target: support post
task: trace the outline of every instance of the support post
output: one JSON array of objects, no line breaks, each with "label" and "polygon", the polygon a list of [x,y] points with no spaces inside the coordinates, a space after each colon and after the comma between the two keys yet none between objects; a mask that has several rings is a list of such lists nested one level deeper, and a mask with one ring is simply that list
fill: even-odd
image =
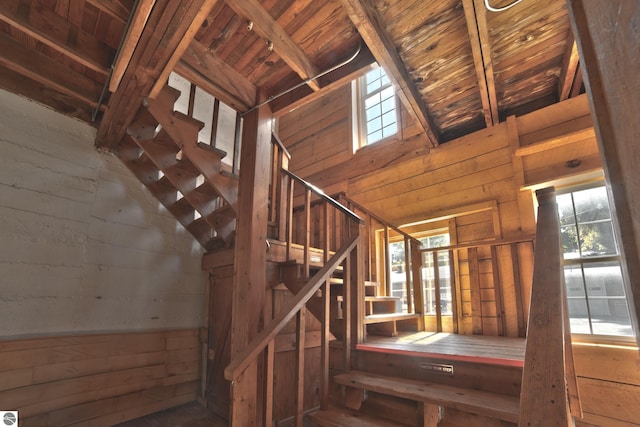
[{"label": "support post", "polygon": [[[250,341],[257,336],[264,323],[264,300],[266,284],[266,274],[267,200],[268,202],[271,140],[271,127],[272,115],[269,107],[265,106],[245,116],[242,141],[241,159],[242,169],[240,174],[236,241],[234,259],[234,282],[232,304],[231,339],[231,358],[245,349]],[[230,415],[232,425],[240,427],[258,425],[257,400],[257,391],[258,365],[256,360],[231,384],[231,400]]]}]

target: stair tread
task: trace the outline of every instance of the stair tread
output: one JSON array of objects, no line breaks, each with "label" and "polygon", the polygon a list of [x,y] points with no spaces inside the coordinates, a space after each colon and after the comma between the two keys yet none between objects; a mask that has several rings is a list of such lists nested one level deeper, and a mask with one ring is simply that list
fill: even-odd
[{"label": "stair tread", "polygon": [[428,402],[464,411],[470,412],[517,423],[519,416],[519,398],[515,396],[434,383],[410,379],[380,375],[361,371],[352,371],[347,373],[339,374],[333,377],[333,381],[338,384],[361,388],[372,391],[422,402]]},{"label": "stair tread", "polygon": [[[391,302],[400,301],[401,299],[400,297],[386,296],[364,296],[366,302]],[[338,301],[342,301],[342,296],[338,296]],[[398,314],[396,313],[390,313],[393,314]]]},{"label": "stair tread", "polygon": [[201,121],[190,116],[179,111],[174,111],[173,113],[174,117],[181,121],[190,123],[195,127],[197,127],[198,131],[204,128],[205,124]]},{"label": "stair tread", "polygon": [[345,408],[332,407],[326,410],[320,410],[312,413],[308,416],[311,420],[321,426],[337,427],[341,426],[346,427],[386,427],[397,426],[398,424],[385,420],[367,415],[363,413]]},{"label": "stair tread", "polygon": [[226,157],[227,153],[226,151],[217,148],[212,146],[209,144],[202,142],[198,142],[197,144],[199,148],[209,151],[216,154],[220,156],[220,159]]},{"label": "stair tread", "polygon": [[365,316],[364,323],[366,324],[379,323],[390,321],[416,319],[420,317],[420,314],[408,313],[384,313],[382,314],[373,314]]}]

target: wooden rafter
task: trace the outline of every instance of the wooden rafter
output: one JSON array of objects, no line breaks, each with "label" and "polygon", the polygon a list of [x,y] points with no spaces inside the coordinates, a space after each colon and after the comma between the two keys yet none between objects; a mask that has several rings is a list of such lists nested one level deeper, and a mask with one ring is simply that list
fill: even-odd
[{"label": "wooden rafter", "polygon": [[149,97],[151,98],[155,98],[166,84],[169,76],[195,36],[198,30],[213,8],[219,0],[204,0],[198,10],[195,16],[170,57],[164,66],[152,88]]},{"label": "wooden rafter", "polygon": [[228,64],[219,58],[198,41],[192,40],[182,59],[176,66],[175,71],[195,84],[238,111],[245,111],[256,104],[257,88]]},{"label": "wooden rafter", "polygon": [[126,34],[121,48],[115,63],[109,84],[109,91],[114,92],[116,91],[124,73],[132,58],[134,50],[138,43],[155,2],[155,0],[142,0],[137,3],[135,14],[132,19]]},{"label": "wooden rafter", "polygon": [[[319,74],[319,71],[309,58],[284,30],[271,16],[257,0],[225,0],[228,5],[232,9],[239,15],[252,22],[254,31],[267,40],[273,43],[273,50],[304,80],[314,77]],[[307,85],[315,91],[319,90],[320,86],[316,80],[310,80]]]},{"label": "wooden rafter", "polygon": [[569,98],[574,81],[578,70],[579,56],[577,47],[572,31],[569,31],[569,36],[567,40],[567,48],[564,55],[561,71],[558,82],[558,96],[560,102]]},{"label": "wooden rafter", "polygon": [[105,13],[116,19],[122,23],[126,23],[129,17],[130,12],[120,1],[116,0],[86,0],[86,3],[90,4]]},{"label": "wooden rafter", "polygon": [[97,106],[101,90],[101,85],[85,76],[66,67],[43,54],[33,51],[5,34],[0,34],[0,65],[62,93],[93,107]]},{"label": "wooden rafter", "polygon": [[463,0],[463,5],[467,27],[470,39],[475,69],[479,87],[484,116],[487,127],[492,126],[494,122],[492,116],[492,112],[487,83],[478,27],[474,3],[473,0]]},{"label": "wooden rafter", "polygon": [[[0,4],[0,19],[42,43],[90,69],[105,76],[107,75],[110,58],[110,49],[103,43],[97,40],[93,35],[83,31],[56,14],[40,7],[36,8],[30,6],[29,2],[18,0],[2,0]],[[37,25],[33,23],[47,23],[47,25]]]},{"label": "wooden rafter", "polygon": [[485,5],[482,0],[463,0],[463,4],[466,18],[478,81],[481,95],[484,114],[487,126],[494,125],[499,123],[499,113],[492,59],[491,48]]},{"label": "wooden rafter", "polygon": [[390,75],[389,77],[395,82],[398,89],[397,94],[403,103],[419,122],[432,146],[438,146],[438,141],[435,125],[417,88],[410,76],[401,57],[398,53],[395,45],[391,37],[380,20],[377,13],[368,0],[341,0],[347,13],[376,59]]}]

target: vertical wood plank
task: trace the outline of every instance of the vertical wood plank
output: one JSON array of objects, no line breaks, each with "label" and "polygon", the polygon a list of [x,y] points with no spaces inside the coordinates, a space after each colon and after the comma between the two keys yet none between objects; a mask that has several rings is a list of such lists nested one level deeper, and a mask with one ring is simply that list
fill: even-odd
[{"label": "vertical wood plank", "polygon": [[493,283],[495,295],[496,315],[498,336],[504,336],[506,327],[505,322],[504,300],[502,290],[502,284],[500,279],[499,264],[499,260],[496,245],[491,245],[491,259]]},{"label": "vertical wood plank", "polygon": [[436,307],[436,324],[437,332],[442,332],[442,312],[441,303],[440,280],[439,270],[438,255],[438,251],[433,251],[432,254],[433,259],[434,279],[434,284]]},{"label": "vertical wood plank", "polygon": [[277,205],[278,197],[277,199],[278,190],[279,162],[279,148],[276,144],[272,144],[271,151],[271,165],[270,184],[271,182],[270,190],[269,221],[275,222],[277,218],[277,214],[278,204]]},{"label": "vertical wood plank", "polygon": [[419,405],[419,412],[418,426],[427,427],[436,427],[440,420],[440,408],[438,405],[421,402],[417,405]]},{"label": "vertical wood plank", "polygon": [[344,371],[346,372],[350,371],[351,361],[351,288],[352,290],[351,281],[351,257],[347,256],[344,261],[343,298],[343,355]]},{"label": "vertical wood plank", "polygon": [[305,352],[306,322],[306,308],[304,307],[296,314],[296,383],[295,406],[296,410],[295,417],[295,427],[303,427],[304,404],[304,400]]},{"label": "vertical wood plank", "polygon": [[295,182],[292,178],[288,177],[288,181],[287,214],[287,219],[286,223],[287,229],[286,243],[287,241],[286,254],[286,259],[291,261],[291,249],[293,241],[293,211]]},{"label": "vertical wood plank", "polygon": [[459,333],[458,326],[458,318],[460,311],[460,306],[461,302],[459,301],[460,295],[458,288],[459,285],[455,265],[455,259],[454,250],[449,250],[449,265],[451,282],[452,306],[453,334]]},{"label": "vertical wood plank", "polygon": [[520,270],[520,261],[517,248],[519,244],[515,243],[510,245],[511,249],[511,257],[514,285],[518,330],[518,336],[522,338],[526,337],[526,329],[524,315],[522,284]]},{"label": "vertical wood plank", "polygon": [[481,302],[480,283],[480,276],[478,258],[478,251],[476,247],[468,249],[469,276],[471,296],[473,335],[483,335]]},{"label": "vertical wood plank", "polygon": [[217,146],[217,134],[219,119],[220,100],[217,98],[215,98],[213,107],[212,116],[211,132],[210,139],[210,144],[213,148]]},{"label": "vertical wood plank", "polygon": [[422,272],[421,272],[423,264],[422,259],[423,259],[422,254],[419,249],[419,246],[417,242],[411,241],[411,267],[412,271],[413,287],[415,306],[415,312],[421,314],[423,318],[422,323],[424,323],[424,315],[425,311],[424,304],[424,293],[422,276]]},{"label": "vertical wood plank", "polygon": [[[235,254],[231,333],[231,357],[245,349],[250,341],[259,333],[259,329],[263,323],[263,306],[266,284],[266,255],[265,246],[267,227],[267,217],[263,212],[267,205],[269,174],[269,154],[271,147],[271,127],[272,115],[267,105],[247,115],[244,120],[242,163],[245,167],[240,175]],[[257,394],[257,362],[254,361],[239,378],[232,382],[231,420],[234,426],[252,426],[263,415],[256,412]]]},{"label": "vertical wood plank", "polygon": [[[614,0],[603,2],[595,0],[568,0],[568,6],[571,23],[580,55],[583,75],[590,103],[598,145],[608,183],[607,188],[613,201],[613,210],[617,218],[614,222],[620,241],[621,256],[628,261],[622,263],[623,275],[628,278],[630,294],[629,303],[632,323],[635,330],[639,331],[640,319],[640,222],[640,190],[637,171],[640,152],[637,139],[640,134],[640,122],[637,118],[640,107],[640,81],[637,77],[637,71],[640,67],[638,24],[640,20],[640,9],[636,1],[626,0]],[[640,344],[640,334],[636,334],[636,339]]]},{"label": "vertical wood plank", "polygon": [[405,264],[405,288],[407,295],[407,307],[408,313],[413,313],[414,311],[412,294],[413,288],[411,281],[410,256],[410,241],[408,237],[405,237],[404,242]]},{"label": "vertical wood plank", "polygon": [[331,299],[330,294],[330,285],[329,281],[326,281],[322,289],[322,294],[323,310],[321,332],[321,392],[320,401],[321,409],[326,410],[329,405],[329,350],[330,328],[330,303]]},{"label": "vertical wood plank", "polygon": [[264,414],[263,419],[265,427],[272,427],[273,423],[273,402],[274,380],[274,370],[275,348],[275,342],[273,339],[267,346],[265,350],[265,387],[263,395],[264,395],[264,404],[263,408]]},{"label": "vertical wood plank", "polygon": [[232,170],[234,174],[239,174],[240,164],[240,159],[242,140],[242,127],[243,119],[241,113],[237,111],[236,116],[234,138],[234,148],[232,166]]},{"label": "vertical wood plank", "polygon": [[278,190],[277,195],[279,208],[277,213],[278,217],[278,239],[281,241],[287,241],[287,225],[288,203],[288,194],[287,190],[288,176],[281,172],[288,169],[289,158],[284,153],[280,153],[279,157],[278,174]]},{"label": "vertical wood plank", "polygon": [[310,256],[311,234],[311,190],[306,188],[305,195],[305,204],[304,213],[305,217],[304,226],[304,247],[303,251],[304,255],[304,260],[303,262],[305,279],[306,278],[310,277]]},{"label": "vertical wood plank", "polygon": [[388,226],[385,226],[384,231],[384,267],[383,271],[385,280],[385,295],[390,296],[391,294],[391,260],[389,244],[390,244],[390,230]]}]

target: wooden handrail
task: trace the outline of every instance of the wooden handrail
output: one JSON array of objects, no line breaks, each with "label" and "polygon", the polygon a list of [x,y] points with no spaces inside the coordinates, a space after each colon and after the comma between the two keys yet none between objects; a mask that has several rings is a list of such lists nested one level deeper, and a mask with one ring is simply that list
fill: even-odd
[{"label": "wooden handrail", "polygon": [[564,284],[559,222],[553,187],[536,191],[539,204],[536,234],[537,245],[534,256],[534,265],[526,349],[520,399],[520,415],[519,426],[568,426],[572,424],[572,418],[569,410],[565,364],[565,320],[566,312],[563,291]]},{"label": "wooden handrail", "polygon": [[365,221],[352,211],[331,197],[326,194],[323,190],[316,186],[306,181],[295,174],[289,170],[283,169],[282,172],[301,184],[307,189],[311,190],[315,194],[340,211],[345,214],[353,220],[363,225]]},{"label": "wooden handrail", "polygon": [[246,349],[237,355],[233,361],[224,370],[226,380],[235,380],[265,348],[297,313],[317,292],[336,269],[338,266],[356,246],[359,240],[359,236],[357,235],[350,238],[309,281],[295,296],[289,303],[282,308],[279,313],[252,342],[248,345]]},{"label": "wooden handrail", "polygon": [[274,132],[272,132],[272,144],[276,145],[285,156],[289,159],[291,159],[291,155],[284,145],[284,144],[277,134]]},{"label": "wooden handrail", "polygon": [[370,211],[349,198],[343,194],[342,197],[346,201],[360,211],[364,212],[367,215],[384,226],[385,226],[399,234],[405,238],[418,243],[419,246],[421,243],[419,240],[407,233],[385,220],[376,215]]},{"label": "wooden handrail", "polygon": [[509,245],[517,243],[524,243],[531,242],[536,240],[536,236],[532,235],[524,236],[510,239],[488,240],[473,242],[474,243],[452,245],[448,246],[443,246],[431,248],[426,248],[420,249],[420,253],[436,252],[483,247],[490,246],[490,247],[494,246]]}]

